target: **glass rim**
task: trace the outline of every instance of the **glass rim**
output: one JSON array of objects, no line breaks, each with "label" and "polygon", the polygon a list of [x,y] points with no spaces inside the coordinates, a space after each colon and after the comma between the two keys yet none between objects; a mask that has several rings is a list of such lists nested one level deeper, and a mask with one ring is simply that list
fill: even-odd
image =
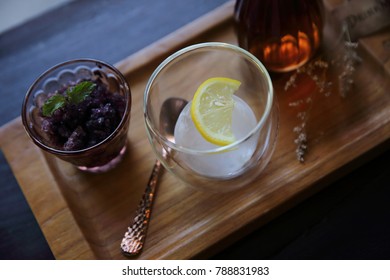
[{"label": "glass rim", "polygon": [[[265,67],[254,55],[242,48],[232,44],[220,42],[209,42],[205,43],[200,43],[188,46],[177,51],[166,58],[153,72],[146,85],[144,93],[144,101],[143,108],[145,124],[149,129],[147,133],[151,143],[150,132],[156,137],[163,141],[168,147],[174,150],[188,154],[209,154],[226,152],[235,148],[256,134],[264,125],[270,116],[273,104],[274,91],[271,78]],[[263,113],[254,128],[245,136],[228,145],[216,147],[211,149],[201,150],[184,147],[169,140],[163,135],[153,126],[148,114],[147,103],[151,87],[159,74],[165,67],[177,58],[187,53],[204,48],[216,48],[228,50],[238,53],[243,56],[256,65],[260,72],[263,74],[268,85],[267,102]]]},{"label": "glass rim", "polygon": [[[23,100],[21,118],[22,116],[22,123],[26,132],[36,145],[37,145],[41,148],[54,154],[63,155],[74,155],[81,154],[96,148],[103,145],[115,137],[124,125],[130,113],[131,105],[132,101],[130,88],[124,75],[114,66],[106,62],[97,59],[87,58],[77,58],[58,63],[44,71],[36,78],[27,91]],[[49,73],[62,67],[74,63],[84,63],[82,62],[95,63],[101,64],[115,72],[119,77],[121,81],[125,86],[126,92],[128,96],[124,113],[119,123],[113,132],[103,140],[96,144],[92,146],[83,149],[66,151],[66,150],[57,149],[46,144],[38,139],[32,132],[26,116],[28,110],[27,105],[27,101],[30,96],[33,92],[34,87],[40,82],[46,78]]]}]

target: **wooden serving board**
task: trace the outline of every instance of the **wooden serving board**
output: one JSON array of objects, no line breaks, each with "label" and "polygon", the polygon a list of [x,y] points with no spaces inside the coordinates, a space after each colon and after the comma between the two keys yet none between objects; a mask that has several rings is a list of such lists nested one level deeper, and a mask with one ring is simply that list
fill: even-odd
[{"label": "wooden serving board", "polygon": [[[304,164],[296,160],[293,128],[298,122],[296,109],[289,106],[296,95],[314,90],[309,83],[300,83],[289,92],[284,92],[285,76],[272,76],[280,111],[280,129],[276,149],[269,165],[257,180],[244,188],[230,193],[216,194],[199,191],[185,185],[168,173],[164,173],[158,190],[144,250],[138,259],[175,259],[204,258],[260,226],[298,203],[382,150],[389,148],[390,130],[390,100],[388,78],[382,66],[372,59],[368,51],[363,50],[364,63],[357,68],[354,90],[346,98],[342,98],[335,88],[329,97],[317,93],[307,128],[309,145]],[[220,41],[236,44],[232,18],[233,1],[225,5],[136,54],[116,64],[129,81],[133,99],[129,135],[129,148],[124,160],[116,169],[104,174],[88,174],[77,170],[68,164],[42,152],[29,140],[23,128],[19,117],[0,129],[0,145],[37,220],[54,254],[57,259],[123,259],[120,248],[120,242],[133,216],[150,174],[155,158],[146,135],[143,119],[142,104],[145,85],[152,72],[163,59],[178,49],[197,42]]]}]

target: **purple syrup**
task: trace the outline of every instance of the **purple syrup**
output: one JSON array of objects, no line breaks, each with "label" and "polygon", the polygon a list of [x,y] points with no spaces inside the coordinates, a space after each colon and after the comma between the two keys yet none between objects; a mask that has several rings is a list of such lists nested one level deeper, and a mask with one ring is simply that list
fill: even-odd
[{"label": "purple syrup", "polygon": [[[68,103],[63,107],[54,111],[50,117],[46,117],[41,114],[43,119],[41,127],[44,132],[48,135],[53,145],[67,151],[81,150],[97,144],[109,136],[118,126],[124,113],[126,105],[125,98],[120,95],[111,93],[104,84],[94,82],[96,86],[92,93],[83,101],[77,104]],[[63,94],[67,88],[56,93]]]}]

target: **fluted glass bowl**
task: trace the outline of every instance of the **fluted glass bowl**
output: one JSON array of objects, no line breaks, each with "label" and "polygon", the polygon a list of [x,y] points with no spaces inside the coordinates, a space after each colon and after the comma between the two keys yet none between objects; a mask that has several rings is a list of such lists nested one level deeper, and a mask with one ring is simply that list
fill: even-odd
[{"label": "fluted glass bowl", "polygon": [[[29,89],[24,99],[21,114],[24,127],[27,133],[35,144],[44,151],[72,164],[82,170],[93,172],[103,172],[111,169],[117,165],[121,160],[126,150],[127,134],[129,126],[131,105],[131,94],[129,86],[126,80],[120,72],[112,66],[104,62],[92,59],[75,59],[77,60],[66,61],[51,68],[39,76]],[[67,150],[55,144],[50,136],[42,128],[42,124],[45,119],[42,114],[41,107],[50,95],[65,88],[86,80],[94,82],[98,82],[106,86],[110,94],[123,96],[125,104],[124,110],[119,123],[108,137],[89,147],[76,150]]]}]

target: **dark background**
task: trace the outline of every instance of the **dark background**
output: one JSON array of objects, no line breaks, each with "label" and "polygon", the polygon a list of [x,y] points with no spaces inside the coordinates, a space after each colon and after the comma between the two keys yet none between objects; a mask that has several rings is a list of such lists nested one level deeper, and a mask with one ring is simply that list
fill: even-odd
[{"label": "dark background", "polygon": [[[0,35],[0,125],[3,125],[20,115],[21,103],[25,93],[34,80],[46,69],[62,61],[83,57],[95,58],[114,64],[213,9],[226,2],[226,0],[166,0],[162,1],[150,0],[137,1],[133,0],[96,1],[78,0],[65,5]],[[213,256],[214,259],[390,259],[390,160],[389,141],[386,142],[366,164],[328,186],[324,190],[252,233]],[[0,259],[50,259],[54,258],[26,201],[2,153],[0,151]]]}]

